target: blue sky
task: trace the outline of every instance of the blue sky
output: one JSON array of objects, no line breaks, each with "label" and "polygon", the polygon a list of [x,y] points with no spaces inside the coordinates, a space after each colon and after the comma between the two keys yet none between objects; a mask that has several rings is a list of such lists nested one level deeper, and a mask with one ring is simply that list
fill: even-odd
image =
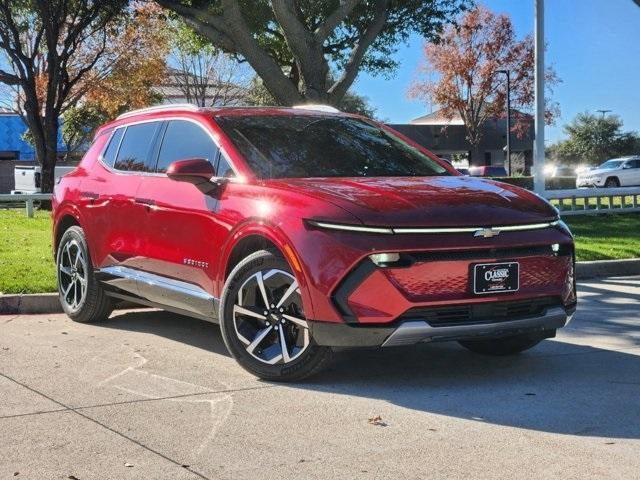
[{"label": "blue sky", "polygon": [[[552,65],[563,82],[555,89],[553,99],[559,102],[562,114],[555,126],[547,127],[546,138],[553,141],[563,137],[562,126],[570,121],[578,112],[609,109],[622,118],[626,130],[640,130],[640,8],[631,0],[546,0],[545,5],[546,12],[545,25],[548,48],[546,55],[547,65]],[[401,47],[395,57],[401,61],[401,66],[391,79],[361,74],[355,85],[356,92],[367,96],[378,109],[377,113],[380,118],[399,123],[407,121],[429,111],[426,105],[407,99],[406,92],[408,86],[415,77],[421,57],[422,39],[417,36],[411,38],[409,44]],[[533,0],[483,0],[484,4],[494,11],[509,14],[520,37],[533,31]]]}]

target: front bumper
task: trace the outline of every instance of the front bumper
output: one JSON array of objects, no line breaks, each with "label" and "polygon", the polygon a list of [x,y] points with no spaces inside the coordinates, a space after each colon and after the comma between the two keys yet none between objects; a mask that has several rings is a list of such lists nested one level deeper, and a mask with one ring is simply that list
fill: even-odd
[{"label": "front bumper", "polygon": [[575,306],[566,308],[560,306],[548,308],[538,315],[513,320],[489,319],[476,323],[441,326],[433,326],[423,319],[407,319],[393,326],[378,326],[358,324],[339,324],[327,322],[312,322],[311,326],[313,339],[320,345],[334,347],[382,347],[410,345],[423,342],[461,340],[472,339],[482,337],[494,338],[532,332],[546,332],[549,337],[553,336],[556,329],[566,326],[572,318],[575,312]]},{"label": "front bumper", "polygon": [[576,188],[593,187],[599,187],[604,186],[605,178],[596,177],[592,177],[582,178],[578,177],[576,181]]}]

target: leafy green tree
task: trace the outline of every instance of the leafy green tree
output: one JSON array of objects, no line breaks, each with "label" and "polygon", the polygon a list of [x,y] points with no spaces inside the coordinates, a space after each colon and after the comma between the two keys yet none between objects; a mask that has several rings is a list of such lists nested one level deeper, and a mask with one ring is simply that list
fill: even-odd
[{"label": "leafy green tree", "polygon": [[405,42],[413,31],[430,40],[437,39],[444,26],[451,22],[456,15],[469,4],[471,0],[155,0],[161,5],[177,14],[200,35],[217,47],[247,62],[261,79],[269,93],[282,105],[293,105],[304,101],[337,104],[347,92],[361,70],[377,74],[390,74],[398,65],[392,57],[399,42]]},{"label": "leafy green tree", "polygon": [[[361,95],[349,90],[336,105],[337,108],[344,112],[357,114],[372,118],[375,118],[376,109],[370,104],[369,99],[365,96]],[[245,98],[247,104],[255,106],[267,106],[278,105],[278,103],[266,88],[259,77],[254,77],[248,89]]]},{"label": "leafy green tree", "polygon": [[618,116],[612,115],[604,117],[585,112],[580,114],[570,123],[564,126],[564,132],[568,138],[549,147],[548,156],[556,162],[564,164],[583,164],[596,165],[608,159],[625,155],[640,154],[640,136],[635,132],[622,132],[623,122]]}]

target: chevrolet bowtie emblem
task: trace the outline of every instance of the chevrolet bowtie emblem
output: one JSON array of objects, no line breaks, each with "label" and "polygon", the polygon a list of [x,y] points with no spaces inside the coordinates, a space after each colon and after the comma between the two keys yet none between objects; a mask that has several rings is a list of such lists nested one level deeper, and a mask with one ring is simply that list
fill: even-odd
[{"label": "chevrolet bowtie emblem", "polygon": [[474,237],[478,237],[491,238],[496,236],[500,234],[500,230],[489,228],[482,228],[484,229],[479,229],[474,232]]}]

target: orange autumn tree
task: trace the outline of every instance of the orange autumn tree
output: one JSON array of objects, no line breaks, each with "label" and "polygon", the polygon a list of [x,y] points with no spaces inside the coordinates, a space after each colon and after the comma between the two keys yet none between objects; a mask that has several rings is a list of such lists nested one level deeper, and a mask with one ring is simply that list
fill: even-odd
[{"label": "orange autumn tree", "polygon": [[[409,95],[426,103],[438,105],[444,117],[451,119],[459,115],[466,127],[466,137],[472,148],[472,158],[478,158],[483,125],[489,118],[506,117],[506,82],[504,76],[499,74],[499,70],[510,70],[512,132],[521,137],[525,135],[530,125],[531,116],[523,114],[532,110],[534,101],[534,44],[532,36],[528,35],[521,40],[517,39],[511,20],[508,16],[494,13],[482,6],[478,6],[463,15],[457,24],[447,27],[438,43],[427,43],[424,47],[424,60],[420,70],[422,75],[410,88]],[[552,123],[559,111],[557,105],[547,102],[546,122]],[[549,92],[559,80],[552,68],[546,70],[546,83]]]},{"label": "orange autumn tree", "polygon": [[161,84],[166,74],[166,60],[170,47],[169,31],[164,10],[153,4],[140,2],[132,5],[132,12],[126,23],[113,30],[108,47],[104,54],[102,63],[88,75],[84,83],[78,91],[83,93],[76,106],[65,111],[62,131],[64,140],[70,153],[83,149],[99,125],[113,118],[124,111],[148,106],[157,103],[160,99],[153,87]]}]

